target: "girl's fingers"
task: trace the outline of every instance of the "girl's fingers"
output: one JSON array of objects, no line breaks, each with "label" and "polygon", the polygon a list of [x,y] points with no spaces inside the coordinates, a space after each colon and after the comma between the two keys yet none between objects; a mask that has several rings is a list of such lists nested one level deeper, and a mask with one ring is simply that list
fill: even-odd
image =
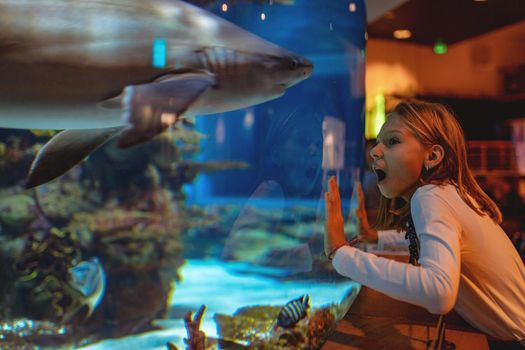
[{"label": "girl's fingers", "polygon": [[359,205],[362,207],[364,207],[365,198],[364,197],[364,193],[362,187],[360,183],[358,183],[357,188],[358,193]]},{"label": "girl's fingers", "polygon": [[334,192],[338,190],[337,185],[336,179],[333,175],[329,180],[329,190],[332,192]]},{"label": "girl's fingers", "polygon": [[329,181],[329,190],[335,201],[340,201],[340,196],[338,187],[336,179],[334,176],[332,176]]},{"label": "girl's fingers", "polygon": [[325,192],[325,198],[327,212],[331,207],[331,203],[330,194],[327,192]]}]

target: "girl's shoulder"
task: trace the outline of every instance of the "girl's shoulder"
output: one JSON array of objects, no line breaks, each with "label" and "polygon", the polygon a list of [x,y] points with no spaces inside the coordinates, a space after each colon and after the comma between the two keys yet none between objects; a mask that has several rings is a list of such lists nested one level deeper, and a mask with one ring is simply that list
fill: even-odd
[{"label": "girl's shoulder", "polygon": [[424,198],[434,197],[439,198],[443,200],[450,200],[459,198],[458,190],[456,186],[449,183],[443,184],[427,184],[420,187],[416,190],[411,199],[411,202],[418,201]]},{"label": "girl's shoulder", "polygon": [[416,190],[411,199],[410,203],[411,213],[413,218],[422,217],[442,217],[446,216],[448,220],[454,217],[458,217],[459,213],[465,213],[465,209],[469,208],[459,195],[457,187],[451,184],[428,184],[422,186]]}]

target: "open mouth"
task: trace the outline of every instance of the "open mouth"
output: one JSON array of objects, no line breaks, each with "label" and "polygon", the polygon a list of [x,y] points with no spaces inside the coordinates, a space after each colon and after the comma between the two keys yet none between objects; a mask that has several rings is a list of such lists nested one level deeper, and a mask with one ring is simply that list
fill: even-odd
[{"label": "open mouth", "polygon": [[374,170],[377,177],[378,182],[380,182],[386,178],[386,173],[382,170],[380,169],[376,169]]}]

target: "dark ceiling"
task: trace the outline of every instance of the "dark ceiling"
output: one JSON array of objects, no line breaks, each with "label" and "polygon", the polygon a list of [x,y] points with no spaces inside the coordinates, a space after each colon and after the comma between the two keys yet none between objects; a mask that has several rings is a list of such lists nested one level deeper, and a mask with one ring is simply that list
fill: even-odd
[{"label": "dark ceiling", "polygon": [[412,33],[412,37],[403,41],[426,45],[433,45],[439,38],[449,45],[472,37],[477,36],[510,24],[525,20],[525,0],[489,0],[485,1],[463,0],[410,0],[386,13],[381,17],[369,24],[368,29],[368,37],[395,40],[392,33],[397,29],[409,29]]}]

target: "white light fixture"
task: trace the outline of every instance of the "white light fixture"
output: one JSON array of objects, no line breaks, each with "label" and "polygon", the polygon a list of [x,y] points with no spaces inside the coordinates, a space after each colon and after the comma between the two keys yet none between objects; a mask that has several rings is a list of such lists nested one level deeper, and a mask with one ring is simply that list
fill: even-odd
[{"label": "white light fixture", "polygon": [[394,38],[402,40],[411,38],[412,34],[410,30],[406,29],[397,29],[399,30],[395,30],[393,33]]}]

